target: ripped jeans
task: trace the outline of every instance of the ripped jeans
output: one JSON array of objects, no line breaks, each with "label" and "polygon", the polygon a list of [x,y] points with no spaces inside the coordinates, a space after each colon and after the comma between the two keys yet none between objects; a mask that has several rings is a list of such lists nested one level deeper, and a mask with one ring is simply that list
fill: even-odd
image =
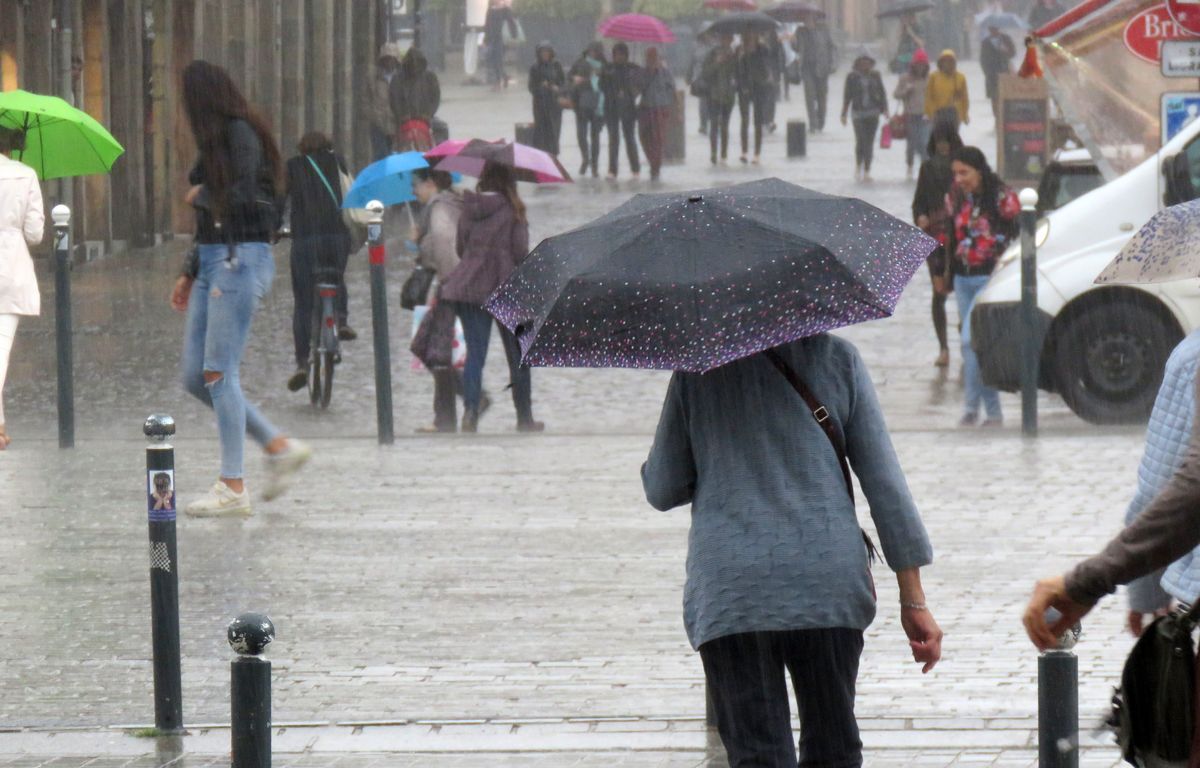
[{"label": "ripped jeans", "polygon": [[[242,479],[245,435],[249,433],[254,440],[264,446],[282,433],[255,408],[245,401],[240,384],[240,365],[255,310],[269,289],[274,275],[274,262],[270,244],[253,242],[235,244],[236,263],[229,262],[227,245],[199,245],[200,267],[189,298],[182,363],[182,382],[187,391],[216,412],[221,450],[221,478]],[[221,378],[209,384],[204,381],[204,371],[221,373]]]}]

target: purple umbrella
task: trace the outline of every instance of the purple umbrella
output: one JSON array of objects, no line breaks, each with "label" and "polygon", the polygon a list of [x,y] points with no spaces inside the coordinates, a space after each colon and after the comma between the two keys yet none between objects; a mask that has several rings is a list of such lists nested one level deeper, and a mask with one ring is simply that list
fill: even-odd
[{"label": "purple umbrella", "polygon": [[676,39],[673,33],[664,22],[653,16],[634,13],[627,13],[613,16],[603,21],[598,28],[598,33],[602,37],[630,42],[649,43],[673,43]]},{"label": "purple umbrella", "polygon": [[604,217],[573,231],[543,241],[489,300],[487,309],[519,337],[525,364],[549,366],[650,368],[702,372],[796,339],[891,314],[905,285],[938,243],[911,225],[857,199],[829,196],[771,178],[736,186],[679,194],[639,195]]},{"label": "purple umbrella", "polygon": [[515,180],[534,183],[548,183],[571,182],[570,175],[555,157],[541,150],[518,143],[490,142],[476,139],[469,142],[455,154],[444,157],[436,166],[436,170],[460,173],[478,178],[488,162],[507,166],[512,169]]}]

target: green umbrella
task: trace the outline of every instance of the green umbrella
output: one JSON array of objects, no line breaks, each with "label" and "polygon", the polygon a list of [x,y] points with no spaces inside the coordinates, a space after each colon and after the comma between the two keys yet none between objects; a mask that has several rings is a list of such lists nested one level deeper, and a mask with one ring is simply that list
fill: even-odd
[{"label": "green umbrella", "polygon": [[0,93],[0,126],[26,130],[25,151],[15,158],[34,168],[42,180],[108,172],[124,149],[100,123],[86,113],[73,107],[61,98],[31,93],[21,90]]}]

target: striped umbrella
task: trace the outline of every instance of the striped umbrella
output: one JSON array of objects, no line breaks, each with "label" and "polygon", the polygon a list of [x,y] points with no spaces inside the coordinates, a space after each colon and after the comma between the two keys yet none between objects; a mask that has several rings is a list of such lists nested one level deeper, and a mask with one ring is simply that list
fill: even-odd
[{"label": "striped umbrella", "polygon": [[599,35],[606,38],[638,43],[673,43],[676,39],[672,31],[658,18],[643,14],[627,13],[613,16],[603,21],[598,28]]}]

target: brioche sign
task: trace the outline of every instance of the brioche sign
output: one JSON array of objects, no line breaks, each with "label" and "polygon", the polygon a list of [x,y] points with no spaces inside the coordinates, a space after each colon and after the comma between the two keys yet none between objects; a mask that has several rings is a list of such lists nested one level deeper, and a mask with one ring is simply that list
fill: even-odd
[{"label": "brioche sign", "polygon": [[[1127,49],[1136,56],[1146,62],[1157,65],[1161,62],[1163,43],[1168,41],[1193,39],[1196,35],[1174,17],[1165,3],[1147,9],[1133,16],[1126,25],[1124,32],[1124,42]],[[1178,0],[1171,5],[1179,7],[1178,12],[1190,23],[1200,24],[1200,0]]]},{"label": "brioche sign", "polygon": [[1167,0],[1166,5],[1172,19],[1190,35],[1200,35],[1200,0]]}]

